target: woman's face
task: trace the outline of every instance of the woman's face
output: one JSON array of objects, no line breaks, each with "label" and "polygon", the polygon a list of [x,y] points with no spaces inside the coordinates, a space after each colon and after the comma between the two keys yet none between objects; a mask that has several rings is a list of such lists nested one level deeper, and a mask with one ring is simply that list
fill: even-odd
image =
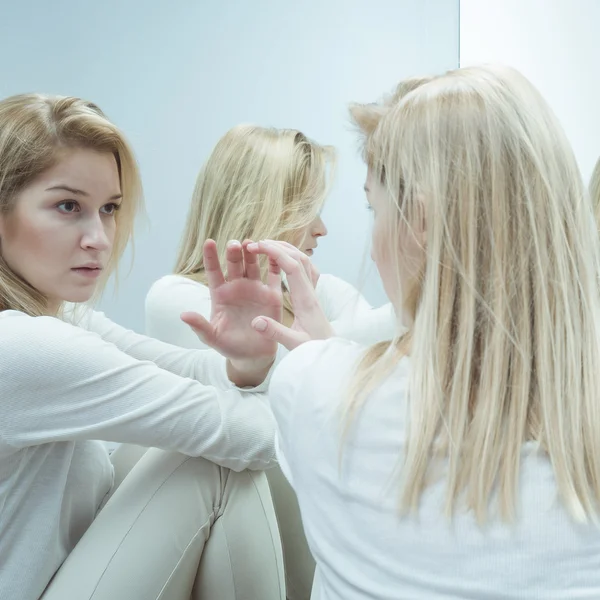
[{"label": "woman's face", "polygon": [[[376,265],[383,283],[384,289],[398,314],[402,314],[404,323],[408,325],[409,318],[404,309],[404,301],[406,292],[411,288],[416,278],[421,271],[425,257],[425,230],[424,226],[418,230],[409,227],[407,223],[400,218],[397,208],[390,197],[387,189],[373,174],[369,168],[364,188],[367,196],[369,207],[374,212],[374,219],[372,231],[372,241],[371,256]],[[397,236],[394,240],[391,225],[393,219],[398,220]]]},{"label": "woman's face", "polygon": [[321,217],[317,216],[309,226],[298,235],[299,240],[300,240],[297,246],[300,250],[309,256],[312,256],[318,244],[318,238],[327,235],[328,231]]},{"label": "woman's face", "polygon": [[56,309],[63,301],[85,302],[93,295],[99,278],[110,260],[116,229],[115,215],[122,198],[118,169],[115,157],[109,153],[77,148],[62,151],[56,164],[34,180],[18,194],[13,209],[0,217],[0,246],[2,255],[9,268],[48,298],[49,307]]}]

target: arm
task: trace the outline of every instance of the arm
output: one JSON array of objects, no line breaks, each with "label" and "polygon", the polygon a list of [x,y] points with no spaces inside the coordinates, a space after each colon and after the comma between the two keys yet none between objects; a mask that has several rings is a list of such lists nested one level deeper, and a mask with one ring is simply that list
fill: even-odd
[{"label": "arm", "polygon": [[[314,455],[309,462],[305,460],[306,452],[320,455],[322,448],[332,443],[335,448],[339,448],[341,429],[337,427],[342,410],[348,373],[352,372],[364,349],[348,340],[332,339],[306,342],[285,356],[273,374],[269,395],[277,426],[275,445],[279,464],[290,484],[302,487],[306,481],[306,475],[311,477],[315,474]],[[331,425],[334,431],[332,436]]]},{"label": "arm", "polygon": [[217,353],[205,350],[188,350],[138,334],[119,325],[110,320],[102,313],[86,307],[76,307],[66,315],[66,321],[99,336],[106,342],[113,344],[120,350],[135,359],[142,361],[151,361],[161,368],[181,377],[191,378],[207,385],[211,385],[224,389],[232,387],[226,373],[226,359]]},{"label": "arm", "polygon": [[[93,333],[49,317],[32,318],[23,315],[7,318],[2,327],[4,351],[0,354],[0,388],[3,400],[0,404],[0,435],[5,443],[17,449],[52,442],[95,439],[163,448],[194,456],[202,456],[220,465],[236,470],[265,468],[274,463],[274,422],[269,407],[259,395],[251,394],[244,396],[237,390],[220,391],[161,369],[151,362],[136,360]],[[210,369],[207,361],[200,366],[187,365],[189,374],[202,379]],[[207,352],[210,357],[219,358],[215,353]]]}]

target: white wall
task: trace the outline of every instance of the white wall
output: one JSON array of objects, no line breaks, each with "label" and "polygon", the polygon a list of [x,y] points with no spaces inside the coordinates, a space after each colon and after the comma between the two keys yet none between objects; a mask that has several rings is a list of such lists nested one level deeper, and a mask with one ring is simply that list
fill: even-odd
[{"label": "white wall", "polygon": [[[369,219],[362,191],[364,169],[357,152],[357,141],[348,124],[346,105],[351,101],[374,101],[404,76],[441,71],[458,65],[458,0],[305,0],[298,2],[275,0],[178,0],[173,3],[143,0],[104,0],[97,2],[74,0],[31,0],[27,2],[5,2],[0,11],[0,97],[32,90],[82,96],[94,101],[128,134],[140,160],[151,226],[138,229],[134,267],[119,287],[118,295],[106,295],[102,306],[115,321],[142,331],[144,296],[153,281],[171,270],[197,172],[219,136],[239,121],[299,129],[321,142],[336,145],[340,152],[340,166],[336,185],[324,214],[330,232],[314,259],[322,271],[335,273],[356,284],[366,250]],[[385,298],[375,276],[369,278],[364,292],[376,304]]]},{"label": "white wall", "polygon": [[518,68],[535,84],[554,109],[574,147],[584,177],[587,181],[600,154],[600,41],[599,37],[600,13],[600,0],[460,0],[460,58],[461,66],[487,62],[503,63]]}]

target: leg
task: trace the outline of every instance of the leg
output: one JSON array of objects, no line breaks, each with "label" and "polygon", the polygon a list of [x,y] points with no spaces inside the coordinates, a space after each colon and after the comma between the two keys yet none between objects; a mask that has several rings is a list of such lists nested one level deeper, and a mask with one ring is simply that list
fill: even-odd
[{"label": "leg", "polygon": [[281,536],[285,566],[287,598],[291,600],[309,600],[315,571],[315,561],[309,549],[304,532],[298,502],[295,493],[279,467],[275,467],[266,471],[270,487]]},{"label": "leg", "polygon": [[233,473],[210,462],[156,449],[149,449],[118,488],[56,575],[43,596],[43,600],[113,600],[118,597],[133,600],[189,600],[193,591],[202,590],[204,600],[281,600],[285,598],[281,550],[274,513],[264,473]]}]

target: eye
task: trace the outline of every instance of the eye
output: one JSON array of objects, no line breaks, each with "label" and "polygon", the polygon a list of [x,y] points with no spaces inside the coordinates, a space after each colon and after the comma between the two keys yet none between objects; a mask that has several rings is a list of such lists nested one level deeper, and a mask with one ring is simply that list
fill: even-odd
[{"label": "eye", "polygon": [[67,214],[78,212],[80,211],[80,205],[75,201],[71,200],[67,200],[62,202],[57,205],[57,209],[61,212]]},{"label": "eye", "polygon": [[372,212],[373,210],[373,208],[371,204],[367,202],[365,206],[367,210]]},{"label": "eye", "polygon": [[105,205],[100,209],[102,213],[107,215],[112,216],[120,209],[120,204],[114,203],[110,203]]}]

